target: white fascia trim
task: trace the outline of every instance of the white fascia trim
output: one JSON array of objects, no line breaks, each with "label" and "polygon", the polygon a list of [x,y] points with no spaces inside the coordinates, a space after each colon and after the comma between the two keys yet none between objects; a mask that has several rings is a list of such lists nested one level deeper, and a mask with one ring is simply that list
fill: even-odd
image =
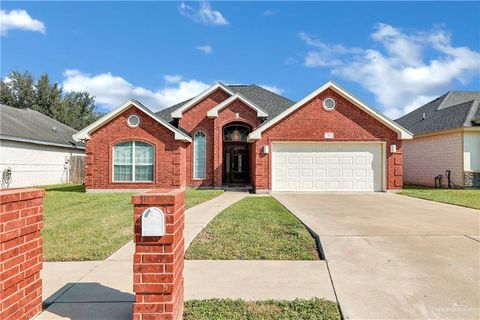
[{"label": "white fascia trim", "polygon": [[217,83],[210,87],[182,106],[171,113],[172,118],[182,118],[183,114],[184,110],[185,111],[206,97],[213,92],[218,89],[221,89],[227,93],[231,96],[235,94],[222,83],[221,82],[217,82]]},{"label": "white fascia trim", "polygon": [[50,146],[65,148],[83,150],[86,148],[83,146],[81,146],[69,144],[64,144],[47,141],[25,138],[8,136],[4,135],[0,135],[0,140],[4,140],[11,141],[27,143],[34,144]]},{"label": "white fascia trim", "polygon": [[210,118],[214,118],[218,116],[218,112],[227,106],[231,103],[238,99],[251,108],[257,112],[257,117],[267,117],[268,115],[266,112],[256,105],[248,100],[244,97],[238,93],[237,93],[232,96],[216,106],[207,112],[207,116]]},{"label": "white fascia trim", "polygon": [[390,119],[367,105],[352,95],[347,91],[333,81],[329,81],[299,101],[272,119],[262,126],[250,133],[248,137],[248,141],[260,140],[262,132],[279,122],[284,118],[298,109],[324,91],[330,87],[340,94],[353,103],[358,107],[385,125],[398,133],[398,137],[402,140],[407,139],[412,139],[413,135],[407,130]]},{"label": "white fascia trim", "polygon": [[174,133],[174,139],[186,142],[192,142],[192,139],[186,134],[173,126],[159,117],[149,109],[145,106],[136,100],[131,99],[127,101],[127,102],[111,111],[111,112],[104,116],[85,128],[72,136],[75,141],[87,140],[90,139],[90,133],[121,113],[125,110],[132,106],[136,107],[143,112]]}]

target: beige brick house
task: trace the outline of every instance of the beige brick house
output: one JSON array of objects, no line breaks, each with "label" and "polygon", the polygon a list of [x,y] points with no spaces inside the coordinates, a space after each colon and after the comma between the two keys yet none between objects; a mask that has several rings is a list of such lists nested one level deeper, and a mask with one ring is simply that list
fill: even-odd
[{"label": "beige brick house", "polygon": [[448,180],[445,172],[450,171],[451,186],[468,187],[480,187],[480,92],[461,92],[451,91],[400,118],[395,121],[414,134],[413,140],[407,140],[403,141],[404,171],[404,183],[433,186],[435,182],[435,177],[442,174],[442,186],[448,186]]}]

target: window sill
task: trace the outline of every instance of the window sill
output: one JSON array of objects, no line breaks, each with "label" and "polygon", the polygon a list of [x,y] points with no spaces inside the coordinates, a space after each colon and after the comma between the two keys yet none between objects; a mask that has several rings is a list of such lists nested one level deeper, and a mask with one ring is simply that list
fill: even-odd
[{"label": "window sill", "polygon": [[126,184],[124,183],[131,184],[153,184],[156,182],[150,181],[113,181],[110,183],[117,184]]}]

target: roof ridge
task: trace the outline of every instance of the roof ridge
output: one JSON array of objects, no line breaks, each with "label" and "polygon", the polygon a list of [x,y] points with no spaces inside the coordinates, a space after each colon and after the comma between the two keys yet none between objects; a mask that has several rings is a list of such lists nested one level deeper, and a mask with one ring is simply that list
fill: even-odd
[{"label": "roof ridge", "polygon": [[474,121],[477,110],[479,110],[479,105],[480,101],[476,99],[475,99],[470,102],[472,102],[470,108],[469,112],[467,113],[465,117],[463,126],[472,126],[472,122]]},{"label": "roof ridge", "polygon": [[[438,99],[442,98],[443,97],[442,101],[436,109],[436,110],[440,110],[443,109],[445,101],[447,101],[448,97],[450,96],[453,91],[448,91],[447,93],[437,98]],[[436,100],[431,100],[433,101],[437,100],[435,99]]]}]

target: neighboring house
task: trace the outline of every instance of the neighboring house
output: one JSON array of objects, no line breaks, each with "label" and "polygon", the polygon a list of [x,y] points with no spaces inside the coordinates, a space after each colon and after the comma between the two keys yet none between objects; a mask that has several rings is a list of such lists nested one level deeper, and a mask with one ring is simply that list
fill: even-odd
[{"label": "neighboring house", "polygon": [[442,186],[448,186],[446,171],[450,171],[451,181],[456,185],[462,187],[480,187],[480,92],[461,92],[451,91],[400,118],[395,121],[414,134],[413,140],[405,141],[403,146],[404,162],[404,179],[406,183],[433,186],[436,175],[442,175]]},{"label": "neighboring house", "polygon": [[86,190],[111,189],[139,189],[196,186],[221,188],[226,185],[251,185],[257,192],[276,191],[395,191],[402,188],[402,139],[411,139],[411,134],[399,125],[368,106],[333,82],[328,82],[299,101],[295,102],[255,85],[227,85],[217,83],[197,96],[167,109],[154,113],[138,101],[132,99],[73,136],[76,141],[86,141]]},{"label": "neighboring house", "polygon": [[2,183],[2,188],[9,187],[23,187],[27,186],[68,183],[68,161],[72,155],[84,155],[84,143],[74,143],[72,136],[76,130],[63,124],[40,113],[29,109],[21,109],[0,105],[0,171],[1,177],[6,174],[9,168],[11,172],[11,181],[9,185]]}]

